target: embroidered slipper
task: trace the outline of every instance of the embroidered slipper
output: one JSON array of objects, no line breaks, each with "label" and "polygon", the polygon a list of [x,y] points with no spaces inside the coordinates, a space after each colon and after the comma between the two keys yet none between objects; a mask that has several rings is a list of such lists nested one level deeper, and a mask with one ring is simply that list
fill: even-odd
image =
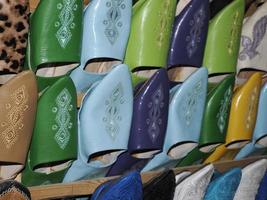
[{"label": "embroidered slipper", "polygon": [[203,120],[201,133],[199,141],[199,145],[200,151],[207,152],[205,153],[212,151],[216,147],[221,144],[225,142],[225,137],[228,125],[228,120],[230,109],[233,91],[235,83],[235,74],[229,75],[212,89],[208,94],[206,106]]},{"label": "embroidered slipper", "polygon": [[229,123],[226,138],[226,147],[231,149],[232,148],[239,148],[246,143],[252,138],[252,134],[255,126],[258,107],[258,103],[261,87],[261,73],[257,72],[252,75],[247,82],[236,90],[233,97],[231,107],[229,119]]},{"label": "embroidered slipper", "polygon": [[13,199],[20,200],[29,200],[31,199],[31,195],[29,190],[21,184],[15,181],[11,180],[8,180],[4,181],[0,181],[0,199],[3,200],[9,200]]},{"label": "embroidered slipper", "polygon": [[202,200],[204,197],[207,188],[212,176],[214,172],[214,168],[213,165],[209,165],[205,167],[196,172],[189,176],[179,184],[176,186],[175,193],[173,200],[178,200],[182,199],[191,200]]},{"label": "embroidered slipper", "polygon": [[205,112],[202,125],[202,130],[200,136],[199,142],[199,146],[189,153],[177,166],[179,167],[202,163],[214,150],[217,146],[225,142],[225,137],[227,129],[228,124],[228,120],[232,97],[233,89],[235,82],[235,78],[233,74],[227,77],[216,86],[211,89],[208,95],[208,99],[206,105]]},{"label": "embroidered slipper", "polygon": [[262,87],[259,99],[259,103],[258,108],[259,112],[257,112],[256,124],[254,129],[252,142],[243,147],[240,152],[239,152],[235,158],[239,160],[248,156],[260,155],[264,153],[265,149],[267,146],[266,135],[267,137],[267,125],[265,122],[265,120],[267,116],[266,106],[267,96],[267,83]]},{"label": "embroidered slipper", "polygon": [[[203,58],[207,35],[208,30],[209,18],[209,0],[191,0],[184,8],[175,18],[172,35],[171,44],[168,59],[169,75],[176,78],[178,73],[180,77],[184,76],[181,74],[189,74],[196,70],[196,68],[200,68],[202,65]],[[180,79],[179,81],[184,81],[184,79]]]},{"label": "embroidered slipper", "polygon": [[173,200],[173,198],[175,187],[175,176],[174,172],[170,170],[170,171],[163,172],[161,175],[153,179],[149,182],[144,185],[143,188],[143,195],[144,193],[143,199],[146,200]]},{"label": "embroidered slipper", "polygon": [[0,56],[0,74],[5,74],[16,73],[20,72],[23,68],[26,50],[27,42],[29,27],[28,21],[29,9],[29,0],[18,0],[8,1],[0,0],[0,11],[1,15],[0,24],[0,33],[1,31],[0,40],[0,49],[1,47]]},{"label": "embroidered slipper", "polygon": [[242,172],[240,168],[234,168],[226,172],[222,175],[216,178],[212,181],[211,182],[208,187],[205,195],[204,200],[215,200],[213,199],[220,200],[233,200],[235,194],[240,182],[242,174]]},{"label": "embroidered slipper", "polygon": [[83,0],[47,0],[45,1],[40,1],[30,20],[30,26],[31,26],[29,39],[28,52],[30,55],[29,68],[39,76],[47,77],[63,75],[80,62],[81,37],[82,35],[82,18]]},{"label": "embroidered slipper", "polygon": [[259,186],[257,194],[255,200],[263,200],[267,199],[267,193],[266,189],[267,183],[267,172],[265,172],[265,174],[262,180],[261,181],[260,186]]},{"label": "embroidered slipper", "polygon": [[[39,97],[34,131],[26,167],[22,174],[22,183],[28,186],[42,185],[47,184],[58,183],[62,181],[64,174],[70,165],[72,160],[76,159],[77,155],[77,129],[76,92],[75,87],[72,81],[68,76],[61,77],[54,83],[50,85],[48,81],[45,89],[41,92]],[[46,78],[47,81],[50,78]]]},{"label": "embroidered slipper", "polygon": [[240,43],[240,39],[245,7],[245,0],[235,0],[227,6],[222,10],[210,21],[208,35],[204,55],[203,66],[207,67],[210,75],[217,75],[231,73],[236,72],[236,68],[239,49]]},{"label": "embroidered slipper", "polygon": [[248,200],[255,199],[261,181],[266,171],[267,165],[267,160],[265,159],[261,159],[263,160],[256,161],[256,162],[249,165],[242,169],[242,176],[241,181],[239,185],[235,195],[234,200],[240,200],[240,199],[244,200]]},{"label": "embroidered slipper", "polygon": [[134,73],[133,77],[134,81],[134,85],[143,80],[138,77],[150,77],[154,73],[156,68],[166,67],[167,63],[167,59],[171,36],[172,27],[174,19],[176,5],[176,1],[172,0],[159,1],[149,0],[140,0],[133,6],[133,15],[132,20],[130,37],[129,39],[125,57],[125,62],[130,68]]},{"label": "embroidered slipper", "polygon": [[169,82],[166,70],[164,69],[159,69],[139,90],[134,97],[134,108],[132,124],[131,128],[131,132],[128,145],[128,150],[134,157],[143,159],[150,158],[154,155],[162,151],[167,126],[169,101]]},{"label": "embroidered slipper", "polygon": [[[171,98],[169,108],[169,112],[167,130],[163,148],[163,152],[155,156],[145,167],[142,171],[148,171],[155,170],[163,168],[172,168],[177,164],[177,160],[184,157],[192,150],[197,146],[201,129],[202,119],[204,112],[206,100],[207,88],[208,77],[208,73],[206,68],[201,68],[193,74],[181,85],[177,85],[176,87],[172,88],[170,94]],[[198,113],[198,115],[194,115],[194,113]]]},{"label": "embroidered slipper", "polygon": [[91,198],[91,200],[111,200],[126,199],[143,200],[142,182],[140,174],[136,172],[132,172],[125,176],[118,179],[114,181],[110,181],[106,183],[105,183],[98,187]]},{"label": "embroidered slipper", "polygon": [[162,149],[163,144],[166,130],[167,122],[169,95],[169,86],[167,74],[165,69],[162,69],[157,72],[147,82],[138,84],[135,88],[134,109],[133,116],[132,125],[128,147],[128,151],[119,156],[115,164],[112,166],[107,175],[112,176],[119,175],[127,172],[133,170],[141,171],[153,155],[159,153]]},{"label": "embroidered slipper", "polygon": [[241,40],[240,49],[237,66],[238,72],[245,70],[256,70],[267,71],[267,60],[266,56],[267,48],[267,15],[266,11],[267,7],[267,2],[260,6],[257,10],[253,15],[244,20],[244,24],[243,24]]},{"label": "embroidered slipper", "polygon": [[258,72],[253,74],[247,82],[243,85],[236,89],[233,96],[231,106],[229,118],[229,122],[226,136],[226,140],[225,144],[220,145],[204,162],[207,163],[214,162],[218,160],[233,160],[241,148],[247,144],[252,138],[252,134],[255,126],[256,118],[258,107],[258,101],[260,92],[261,82],[261,74]]},{"label": "embroidered slipper", "polygon": [[27,154],[31,140],[35,117],[37,101],[37,86],[35,76],[31,71],[27,71],[20,73],[10,80],[5,84],[0,87],[0,97],[1,101],[0,108],[1,115],[0,132],[1,132],[0,139],[0,147],[1,145],[0,158],[1,163],[0,168],[0,179],[11,179],[16,177],[16,176],[23,168],[26,160]]},{"label": "embroidered slipper", "polygon": [[116,176],[128,173],[128,172],[135,171],[141,172],[141,171],[147,163],[150,160],[148,159],[142,159],[133,157],[128,151],[126,151],[120,155],[114,164],[112,165],[107,174],[107,176]]},{"label": "embroidered slipper", "polygon": [[81,56],[81,62],[79,67],[72,71],[71,76],[75,84],[78,94],[83,95],[93,83],[103,79],[106,74],[111,70],[114,65],[121,63],[124,58],[125,53],[130,32],[131,17],[132,9],[132,0],[119,1],[107,0],[92,0],[85,9],[84,14],[83,32]]},{"label": "embroidered slipper", "polygon": [[78,117],[78,159],[74,161],[64,178],[63,182],[69,182],[98,177],[104,177],[107,173],[110,167],[116,160],[119,155],[127,149],[132,117],[133,102],[132,87],[131,80],[127,65],[119,65],[112,70],[108,75],[104,77],[102,81],[96,84],[88,90],[82,102]]},{"label": "embroidered slipper", "polygon": [[[128,150],[120,155],[116,161],[111,167],[108,173],[107,172],[107,176],[115,176],[120,175],[133,171],[138,171],[140,172],[142,170],[149,160],[149,158],[143,158],[145,159],[139,158],[137,158],[130,154]],[[138,84],[137,84],[134,89],[134,95],[138,93],[138,92],[146,82],[142,82]],[[140,137],[140,135],[136,134],[131,138]],[[131,132],[130,135],[131,133],[133,134],[135,132]],[[132,140],[135,141],[135,139]]]}]

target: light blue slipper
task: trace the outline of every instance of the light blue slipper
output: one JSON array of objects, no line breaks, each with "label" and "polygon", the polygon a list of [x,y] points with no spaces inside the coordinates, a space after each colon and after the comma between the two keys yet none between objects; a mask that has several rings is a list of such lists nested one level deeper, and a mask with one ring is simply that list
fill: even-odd
[{"label": "light blue slipper", "polygon": [[131,80],[127,65],[119,65],[112,70],[102,81],[93,85],[86,93],[82,102],[78,117],[78,158],[67,172],[63,182],[70,182],[85,179],[105,176],[110,167],[116,160],[119,155],[127,149],[132,117],[133,103],[133,98]]},{"label": "light blue slipper", "polygon": [[[117,1],[109,0],[91,0],[87,7],[85,8],[84,13],[83,36],[81,58],[81,65],[71,72],[71,76],[76,86],[78,92],[84,92],[95,82],[104,78],[107,72],[100,73],[102,66],[87,66],[87,64],[93,62],[99,65],[99,59],[103,59],[106,61],[115,61],[113,60],[123,61],[130,32],[131,17],[132,9],[132,0]],[[96,67],[98,69],[92,69]]]},{"label": "light blue slipper", "polygon": [[[173,167],[177,164],[177,160],[184,157],[192,150],[197,146],[200,134],[202,121],[203,116],[205,107],[207,92],[208,73],[207,69],[203,67],[198,70],[187,79],[183,84],[175,86],[170,92],[170,97],[169,113],[168,120],[167,131],[164,143],[163,152],[155,156],[145,167],[142,171],[148,171],[163,168],[168,168]],[[194,113],[198,113],[197,115]]]}]

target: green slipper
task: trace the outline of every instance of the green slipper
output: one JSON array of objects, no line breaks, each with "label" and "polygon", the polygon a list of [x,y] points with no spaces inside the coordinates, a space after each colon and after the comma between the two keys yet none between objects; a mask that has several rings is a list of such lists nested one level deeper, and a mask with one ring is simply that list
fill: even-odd
[{"label": "green slipper", "polygon": [[235,80],[235,75],[231,74],[225,78],[225,79],[209,92],[207,99],[206,109],[203,120],[202,127],[201,135],[199,141],[199,147],[202,152],[209,152],[219,145],[225,142],[225,137],[228,125],[228,119],[230,110],[231,102]]},{"label": "green slipper", "polygon": [[207,41],[205,49],[203,65],[208,68],[210,74],[231,73],[236,72],[237,61],[238,57],[242,26],[243,18],[244,18],[245,2],[244,0],[235,0],[227,6],[222,10],[210,21],[208,34]]},{"label": "green slipper", "polygon": [[36,121],[26,167],[22,174],[22,183],[28,186],[40,185],[44,184],[61,182],[66,171],[70,165],[72,160],[76,159],[77,155],[77,127],[76,92],[75,87],[70,77],[64,76],[57,80],[52,77],[51,85],[47,85],[45,89],[41,93],[38,103]]},{"label": "green slipper", "polygon": [[81,42],[82,30],[82,20],[83,0],[41,0],[31,17],[30,22],[31,29],[30,31],[28,51],[30,52],[30,68],[36,73],[38,69],[37,75],[42,76],[49,76],[62,75],[77,65],[80,61]]},{"label": "green slipper", "polygon": [[[176,0],[166,0],[162,1],[148,0],[139,0],[133,7],[133,13],[131,29],[130,37],[129,39],[125,57],[125,63],[129,66],[131,70],[142,70],[152,68],[166,67],[167,63],[167,59],[170,43],[171,36],[172,26],[174,20],[176,4]],[[141,80],[137,81],[138,77],[133,78],[136,82],[140,82]]]}]

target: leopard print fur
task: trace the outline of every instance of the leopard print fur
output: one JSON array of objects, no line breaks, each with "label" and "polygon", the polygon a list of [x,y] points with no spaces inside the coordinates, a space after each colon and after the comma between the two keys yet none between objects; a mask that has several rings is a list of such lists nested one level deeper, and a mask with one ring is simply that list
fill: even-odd
[{"label": "leopard print fur", "polygon": [[0,74],[17,73],[21,71],[24,64],[27,42],[29,25],[28,21],[29,13],[29,4],[28,0],[0,0]]}]

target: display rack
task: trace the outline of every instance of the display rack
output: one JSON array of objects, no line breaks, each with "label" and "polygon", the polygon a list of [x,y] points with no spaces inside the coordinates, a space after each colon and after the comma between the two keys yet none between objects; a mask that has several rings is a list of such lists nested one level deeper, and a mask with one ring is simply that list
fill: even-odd
[{"label": "display rack", "polygon": [[[99,185],[109,180],[116,178],[115,176],[110,178],[106,178],[89,180],[71,183],[69,184],[57,184],[41,186],[34,187],[30,187],[29,189],[31,193],[33,200],[46,199],[55,199],[75,196],[79,196],[88,195],[92,194]],[[238,161],[225,161],[214,163],[214,168],[220,172],[224,172],[235,167],[239,167],[241,168],[257,160],[265,158],[267,159],[267,156],[260,156],[256,157],[253,157],[246,159]],[[188,171],[193,172],[205,166],[203,165],[197,165],[193,166],[172,169],[177,174],[183,171]],[[154,172],[148,172],[142,174],[142,179],[143,183],[147,183],[153,178],[157,176],[162,172],[156,171]]]},{"label": "display rack", "polygon": [[[92,194],[99,185],[109,180],[116,178],[115,176],[110,178],[106,178],[89,180],[71,183],[69,184],[56,184],[40,186],[33,187],[29,187],[31,194],[33,200],[42,199],[56,199],[75,196],[79,196],[88,195]],[[267,158],[267,156],[260,156],[256,157],[253,157],[246,159],[238,161],[225,161],[214,163],[215,168],[220,172],[224,172],[234,167],[239,167],[241,168],[255,161],[263,158]],[[182,171],[188,171],[193,172],[203,167],[205,165],[196,165],[194,166],[178,168],[173,169],[176,175],[177,174]],[[150,172],[142,174],[142,179],[143,183],[147,183],[153,178],[157,176],[161,173],[159,170],[154,172]],[[40,0],[30,0],[30,7],[31,11],[34,11]],[[242,78],[249,77],[250,73],[243,75]],[[89,0],[84,0],[84,4],[88,4]],[[247,3],[251,2],[256,0],[246,0]]]}]

